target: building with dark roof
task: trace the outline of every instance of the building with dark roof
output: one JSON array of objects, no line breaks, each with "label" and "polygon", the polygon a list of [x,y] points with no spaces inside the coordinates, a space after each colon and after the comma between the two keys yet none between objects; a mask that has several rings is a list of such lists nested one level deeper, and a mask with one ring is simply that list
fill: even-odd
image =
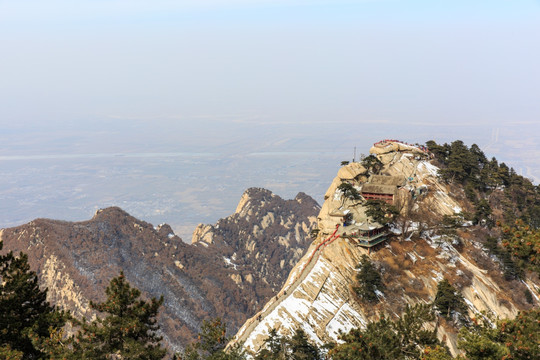
[{"label": "building with dark roof", "polygon": [[367,183],[363,185],[361,193],[363,197],[367,200],[381,200],[387,203],[392,205],[397,195],[397,191],[398,187],[402,186],[405,178],[398,176],[372,175]]}]

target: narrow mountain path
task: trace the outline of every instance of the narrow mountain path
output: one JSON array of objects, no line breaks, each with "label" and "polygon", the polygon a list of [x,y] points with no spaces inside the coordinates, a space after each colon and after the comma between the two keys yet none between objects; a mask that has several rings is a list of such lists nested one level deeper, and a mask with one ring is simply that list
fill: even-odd
[{"label": "narrow mountain path", "polygon": [[323,249],[339,237],[336,233],[339,228],[337,224],[336,229],[332,235],[318,245],[311,255],[307,262],[302,269],[297,279],[287,288],[276,295],[275,300],[268,308],[260,312],[247,321],[250,323],[234,342],[241,344],[247,340],[247,338],[257,326],[261,323],[263,319],[275,310],[281,303],[295,292],[298,287],[305,279],[315,265]]}]

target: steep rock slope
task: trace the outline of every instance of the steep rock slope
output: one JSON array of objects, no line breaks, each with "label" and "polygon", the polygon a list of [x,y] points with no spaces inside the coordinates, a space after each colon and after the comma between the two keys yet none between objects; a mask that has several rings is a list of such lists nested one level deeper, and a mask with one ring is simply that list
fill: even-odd
[{"label": "steep rock slope", "polygon": [[193,233],[192,243],[212,246],[218,250],[228,264],[238,269],[248,269],[252,272],[240,271],[234,279],[240,286],[253,283],[253,278],[258,277],[271,287],[262,295],[266,298],[275,294],[281,287],[290,271],[303,255],[310,242],[309,233],[316,221],[316,215],[321,208],[312,198],[301,192],[292,200],[284,200],[267,190],[258,188],[251,188],[244,193],[234,214],[218,221],[216,225],[206,225],[200,224]]},{"label": "steep rock slope", "polygon": [[[0,236],[4,243],[4,251],[22,251],[28,254],[31,268],[38,273],[42,286],[49,289],[48,295],[51,302],[71,310],[78,316],[92,316],[88,300],[103,300],[105,288],[111,278],[123,271],[132,285],[142,290],[144,297],[164,295],[165,303],[159,319],[166,345],[178,351],[194,338],[203,319],[218,316],[226,320],[229,328],[234,331],[263,303],[267,301],[283,283],[296,257],[300,259],[309,243],[309,230],[315,221],[318,205],[305,194],[299,194],[296,199],[286,201],[264,189],[249,189],[242,197],[237,213],[213,226],[207,226],[206,237],[215,239],[205,242],[201,240],[191,244],[184,243],[166,224],[155,227],[131,216],[119,208],[109,208],[98,211],[90,221],[74,222],[39,219],[18,227],[0,230]],[[264,276],[259,276],[263,260],[271,260],[286,249],[290,249],[294,253],[287,262],[273,261],[273,265],[268,265]],[[278,220],[278,225],[271,225],[270,218]],[[265,208],[264,203],[273,205]]]},{"label": "steep rock slope", "polygon": [[[356,162],[343,167],[330,186],[318,218],[319,235],[289,276],[282,290],[239,330],[233,342],[243,343],[248,352],[254,354],[264,345],[264,341],[273,327],[285,335],[289,335],[297,328],[302,328],[315,343],[320,344],[336,340],[340,332],[364,325],[369,321],[377,320],[382,313],[397,317],[407,304],[433,301],[439,281],[446,277],[463,293],[471,313],[487,311],[501,317],[513,317],[520,309],[529,309],[532,305],[525,302],[522,295],[527,287],[533,292],[537,306],[540,286],[538,280],[514,281],[505,280],[498,266],[482,247],[480,240],[485,235],[480,228],[471,227],[459,233],[457,237],[444,239],[429,228],[424,228],[419,237],[414,231],[408,236],[394,236],[371,250],[358,246],[358,242],[348,235],[349,227],[344,225],[342,217],[334,214],[345,214],[363,206],[364,199],[348,199],[338,187],[344,181],[350,183],[361,192],[363,185],[368,179],[366,168]],[[381,175],[403,176],[404,181],[396,192],[396,202],[401,204],[402,209],[414,209],[418,213],[428,214],[426,221],[436,223],[442,216],[458,212],[467,204],[460,201],[462,194],[453,192],[437,179],[437,168],[430,163],[429,156],[421,149],[405,145],[388,148],[386,152],[376,148],[371,151],[382,162]],[[366,305],[359,301],[352,290],[359,261],[363,254],[369,255],[381,270],[387,290],[381,296],[377,305]],[[454,329],[443,322],[438,329],[441,337],[456,354],[456,334]],[[419,223],[410,223],[409,229],[418,229]],[[415,194],[414,202],[406,204],[412,201],[410,194]]]}]

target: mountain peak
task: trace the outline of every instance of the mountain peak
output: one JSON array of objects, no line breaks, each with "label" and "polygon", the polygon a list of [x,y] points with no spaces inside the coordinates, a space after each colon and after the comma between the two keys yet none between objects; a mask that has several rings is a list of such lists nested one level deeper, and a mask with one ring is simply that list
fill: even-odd
[{"label": "mountain peak", "polygon": [[[466,228],[459,238],[445,238],[435,231],[445,215],[454,215],[467,206],[463,190],[441,182],[437,175],[439,169],[431,163],[431,156],[427,149],[393,140],[376,143],[370,152],[373,156],[360,163],[351,163],[343,166],[329,187],[318,216],[318,236],[291,272],[283,288],[253,317],[247,321],[237,334],[233,342],[243,343],[249,353],[254,354],[263,346],[271,329],[276,329],[280,335],[291,336],[298,327],[305,332],[313,343],[320,345],[337,340],[340,333],[376,320],[383,314],[391,317],[401,314],[407,304],[432,302],[436,294],[438,282],[447,276],[460,289],[472,313],[488,311],[502,317],[514,317],[517,312],[530,306],[520,298],[527,285],[506,280],[496,265],[486,266],[493,263],[479,241],[474,239]],[[387,291],[379,295],[379,303],[375,305],[362,303],[353,290],[359,262],[363,255],[368,255],[381,271]],[[367,213],[368,200],[378,199],[401,210],[401,218],[390,226],[375,222]],[[440,327],[439,334],[455,355],[457,334],[451,329]],[[429,222],[432,227],[424,226]]]},{"label": "mountain peak", "polygon": [[311,197],[305,193],[304,192],[300,192],[295,196],[294,201],[295,201],[301,204],[309,204],[309,205],[314,207],[315,208],[320,209],[320,205]]},{"label": "mountain peak", "polygon": [[96,210],[96,211],[92,219],[93,220],[98,220],[106,218],[132,218],[132,216],[124,210],[119,207],[115,206],[111,206],[113,207],[109,207]]},{"label": "mountain peak", "polygon": [[252,187],[245,190],[237,206],[235,213],[238,214],[245,214],[253,207],[258,207],[270,200],[277,195],[275,195],[269,190],[262,188]]}]

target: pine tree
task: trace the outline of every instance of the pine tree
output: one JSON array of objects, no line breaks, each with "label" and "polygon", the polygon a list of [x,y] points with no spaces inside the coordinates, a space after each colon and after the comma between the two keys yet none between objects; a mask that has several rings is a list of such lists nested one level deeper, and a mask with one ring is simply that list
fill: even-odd
[{"label": "pine tree", "polygon": [[[39,289],[37,274],[30,270],[27,255],[22,253],[15,257],[12,251],[4,255],[0,255],[0,346],[4,353],[16,358],[17,354],[22,354],[24,359],[36,359],[44,357],[41,345],[44,340],[50,337],[51,333],[64,326],[66,319],[70,316],[66,313],[58,311],[46,301],[47,290]],[[0,241],[0,251],[3,245]]]},{"label": "pine tree", "polygon": [[11,347],[7,344],[0,346],[0,359],[7,360],[23,360],[23,353],[19,351],[11,349]]},{"label": "pine tree", "polygon": [[271,329],[268,337],[265,341],[265,346],[255,355],[255,360],[317,360],[322,358],[319,348],[310,342],[305,332],[301,329],[296,329],[292,337],[280,336],[275,329]]},{"label": "pine tree", "polygon": [[431,153],[435,156],[440,163],[444,165],[448,162],[447,161],[450,151],[450,146],[447,144],[442,145],[438,145],[435,141],[431,140],[425,143]]},{"label": "pine tree", "polygon": [[[473,325],[461,329],[459,335],[458,347],[464,351],[467,359],[476,360],[492,359],[494,360],[505,359],[528,360],[540,358],[540,310],[534,309],[529,311],[521,312],[513,319],[506,319],[495,322],[493,318],[488,317],[480,314],[479,319],[473,319]],[[496,328],[492,325],[496,322]]]},{"label": "pine tree", "polygon": [[361,163],[364,168],[365,168],[367,173],[372,173],[376,174],[377,173],[381,170],[383,166],[382,162],[378,159],[376,155],[371,154],[363,159]]},{"label": "pine tree", "polygon": [[530,226],[525,224],[522,220],[516,220],[513,227],[505,226],[502,228],[503,238],[502,246],[509,252],[514,259],[520,263],[522,268],[528,268],[540,275],[540,229],[534,229]]},{"label": "pine tree", "polygon": [[126,360],[151,360],[163,358],[166,354],[166,350],[160,346],[161,337],[156,333],[159,329],[156,318],[160,307],[164,301],[162,296],[158,301],[155,297],[148,301],[139,300],[141,294],[139,290],[130,286],[122,272],[118,277],[112,279],[106,290],[107,300],[102,303],[90,303],[91,307],[99,312],[109,314],[104,318],[99,318],[95,321],[82,323],[74,344],[74,350],[81,359],[101,359],[120,358]]},{"label": "pine tree", "polygon": [[183,355],[179,359],[186,360],[240,360],[245,359],[244,354],[240,347],[234,347],[227,351],[224,349],[230,339],[226,336],[226,325],[219,317],[212,320],[204,320],[196,342],[192,344],[188,345]]},{"label": "pine tree", "polygon": [[475,206],[475,212],[473,220],[474,225],[475,224],[479,224],[483,222],[484,222],[491,228],[492,222],[490,219],[490,215],[492,214],[492,210],[490,205],[488,201],[486,199],[482,199],[476,203]]},{"label": "pine tree", "polygon": [[366,209],[365,214],[370,217],[375,221],[382,225],[385,225],[391,223],[399,213],[396,207],[385,202],[381,200],[368,200],[365,204],[367,208]]},{"label": "pine tree", "polygon": [[418,304],[414,306],[407,306],[404,314],[397,321],[392,321],[384,316],[379,321],[368,323],[365,329],[354,329],[340,337],[341,342],[328,352],[332,360],[391,360],[420,359],[424,348],[440,345],[436,335],[436,330],[427,330],[426,325],[435,319],[428,305]]},{"label": "pine tree", "polygon": [[503,341],[508,350],[512,359],[540,359],[540,309],[536,308],[529,311],[518,313],[515,319],[510,320],[500,321],[497,328]]},{"label": "pine tree", "polygon": [[427,330],[424,325],[435,320],[435,316],[429,305],[425,304],[418,304],[413,306],[407,306],[405,311],[399,319],[394,322],[394,328],[399,340],[401,353],[406,357],[415,358],[420,357],[421,351],[419,345],[426,346],[435,346],[439,344],[437,337],[437,329]]},{"label": "pine tree", "polygon": [[296,330],[292,337],[288,342],[290,349],[290,360],[316,360],[322,358],[317,347],[309,342],[305,332],[301,329],[296,329]]},{"label": "pine tree", "polygon": [[460,292],[455,289],[446,278],[438,283],[437,287],[437,291],[433,305],[436,310],[440,312],[441,316],[449,320],[455,315],[460,315],[460,321],[465,321],[467,314],[467,307],[463,297]]},{"label": "pine tree", "polygon": [[453,358],[449,352],[447,348],[437,345],[438,346],[430,347],[428,345],[424,351],[423,355],[421,359],[422,360],[452,360]]},{"label": "pine tree", "polygon": [[255,357],[255,360],[279,360],[285,358],[286,342],[284,338],[280,336],[275,328],[274,328],[269,331],[269,335],[265,342],[264,347],[259,350]]},{"label": "pine tree", "polygon": [[491,321],[493,320],[480,315],[478,319],[474,317],[471,326],[463,327],[460,329],[458,342],[458,348],[464,351],[467,359],[476,360],[490,359],[497,360],[505,358],[509,353],[508,349],[502,344],[498,329],[492,327]]},{"label": "pine tree", "polygon": [[363,255],[357,268],[358,272],[356,276],[357,283],[358,285],[353,288],[356,293],[365,301],[370,302],[376,302],[378,299],[376,291],[380,291],[384,290],[384,285],[380,274],[373,265],[368,256]]},{"label": "pine tree", "polygon": [[342,182],[338,187],[338,191],[339,190],[343,193],[344,197],[352,200],[356,200],[361,199],[361,197],[359,193],[354,187],[354,186],[346,182]]}]

